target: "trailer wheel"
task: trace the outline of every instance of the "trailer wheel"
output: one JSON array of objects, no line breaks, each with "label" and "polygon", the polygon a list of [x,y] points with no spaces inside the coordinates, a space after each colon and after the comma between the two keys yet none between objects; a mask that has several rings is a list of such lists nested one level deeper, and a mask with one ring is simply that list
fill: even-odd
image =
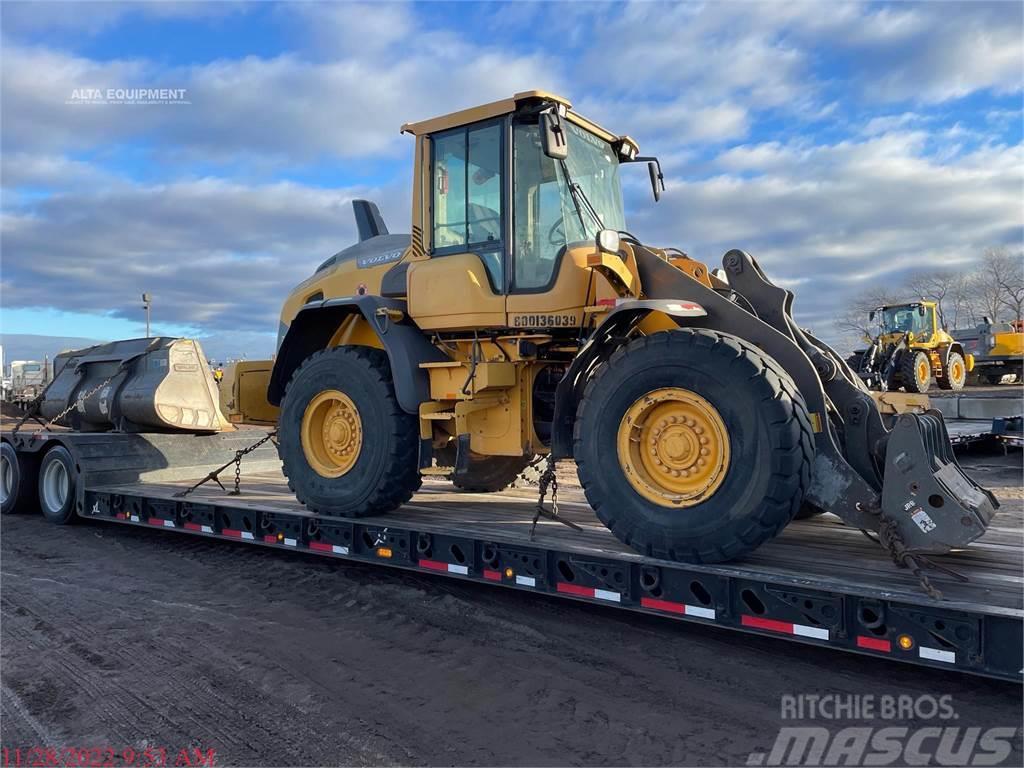
[{"label": "trailer wheel", "polygon": [[931,364],[928,354],[922,351],[907,350],[903,355],[900,364],[901,381],[904,388],[908,393],[926,393],[930,387],[931,377]]},{"label": "trailer wheel", "polygon": [[10,443],[4,442],[0,445],[0,513],[5,514],[30,511],[34,507],[36,490],[35,477],[35,469],[33,463],[18,456],[17,452]]},{"label": "trailer wheel", "polygon": [[959,391],[963,389],[967,378],[967,367],[963,355],[958,352],[951,352],[948,357],[945,368],[943,377],[939,379],[937,383],[941,389]]},{"label": "trailer wheel", "polygon": [[58,525],[64,525],[74,522],[76,518],[75,510],[78,475],[73,458],[66,448],[58,445],[51,448],[45,453],[39,467],[38,480],[38,495],[40,508],[44,516],[48,521]]},{"label": "trailer wheel", "polygon": [[702,329],[684,329],[637,338],[616,351],[589,381],[578,410],[574,434],[574,452],[581,484],[598,517],[622,541],[647,556],[686,562],[720,562],[743,556],[780,532],[796,515],[810,482],[814,454],[812,429],[804,401],[789,375],[773,360],[753,346],[733,336]]},{"label": "trailer wheel", "polygon": [[417,461],[419,428],[416,415],[404,413],[396,399],[388,357],[383,351],[367,347],[349,346],[322,350],[307,358],[294,373],[286,389],[281,408],[278,437],[279,453],[290,488],[310,510],[322,514],[358,517],[387,512],[408,501],[421,484]]}]

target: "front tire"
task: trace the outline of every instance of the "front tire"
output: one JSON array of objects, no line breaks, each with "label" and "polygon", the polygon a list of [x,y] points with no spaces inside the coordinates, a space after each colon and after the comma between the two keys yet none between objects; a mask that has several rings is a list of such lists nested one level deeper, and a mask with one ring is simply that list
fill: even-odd
[{"label": "front tire", "polygon": [[926,393],[930,387],[931,377],[931,364],[928,354],[922,351],[916,351],[907,349],[904,353],[900,362],[901,383],[907,393]]},{"label": "front tire", "polygon": [[685,562],[719,562],[740,558],[780,532],[796,515],[810,482],[814,451],[812,430],[804,401],[791,378],[772,359],[737,337],[700,328],[658,333],[633,340],[615,352],[589,382],[576,414],[574,451],[581,485],[598,518],[622,541],[646,556]]},{"label": "front tire", "polygon": [[78,472],[72,457],[67,449],[60,445],[49,448],[39,465],[38,478],[38,496],[40,508],[44,517],[50,522],[59,525],[68,525],[76,520],[75,508],[77,497]]},{"label": "front tire", "polygon": [[351,346],[323,350],[309,357],[294,373],[285,392],[279,422],[278,443],[285,476],[299,501],[318,514],[359,517],[389,512],[408,501],[421,484],[417,461],[419,428],[416,416],[403,411],[397,402],[387,355],[379,349]]}]

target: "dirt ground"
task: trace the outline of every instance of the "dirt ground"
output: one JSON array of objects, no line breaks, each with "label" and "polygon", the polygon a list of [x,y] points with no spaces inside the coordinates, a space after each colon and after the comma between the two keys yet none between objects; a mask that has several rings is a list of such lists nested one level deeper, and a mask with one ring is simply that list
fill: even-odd
[{"label": "dirt ground", "polygon": [[[2,519],[0,647],[2,654],[2,745],[9,750],[34,746],[166,749],[170,760],[182,748],[215,749],[217,765],[745,765],[750,752],[770,750],[781,725],[780,700],[786,694],[951,695],[959,726],[1021,726],[1021,686],[718,630],[413,573],[92,522],[59,529],[34,516],[14,515]],[[964,463],[1011,505],[1021,505],[1021,454],[967,456]],[[1005,766],[1024,763],[1019,729]],[[859,725],[893,725],[876,719]]]}]

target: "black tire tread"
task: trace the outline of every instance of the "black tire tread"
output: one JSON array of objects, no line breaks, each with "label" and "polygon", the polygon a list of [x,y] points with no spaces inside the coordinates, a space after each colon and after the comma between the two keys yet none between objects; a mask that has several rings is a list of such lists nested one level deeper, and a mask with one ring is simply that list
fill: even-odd
[{"label": "black tire tread", "polygon": [[[407,502],[420,487],[422,480],[418,470],[419,429],[416,417],[402,410],[395,396],[390,366],[386,353],[376,348],[359,346],[344,346],[324,349],[313,354],[295,369],[285,390],[282,407],[288,396],[288,390],[306,368],[328,355],[348,358],[348,364],[363,366],[375,377],[385,395],[379,405],[392,424],[393,449],[386,459],[393,471],[386,473],[388,481],[380,484],[366,501],[362,509],[340,515],[346,517],[362,517],[389,512]],[[331,509],[311,504],[293,482],[288,461],[282,452],[282,468],[289,487],[300,501],[312,512],[326,516],[339,515]]]},{"label": "black tire tread", "polygon": [[501,491],[514,484],[527,469],[535,457],[489,456],[471,461],[468,470],[464,475],[452,475],[452,482],[455,487],[466,492],[487,493]]},{"label": "black tire tread", "polygon": [[[944,375],[936,380],[939,388],[945,390],[954,390],[954,386],[950,376],[951,364],[954,355],[960,358],[961,363],[964,364],[966,371],[966,362],[962,354],[958,352],[950,352],[945,365]],[[962,390],[966,384],[966,376],[964,383],[959,389]]]},{"label": "black tire tread", "polygon": [[[579,455],[583,437],[581,428],[586,422],[590,397],[603,378],[616,367],[628,364],[629,356],[642,347],[670,343],[681,334],[691,334],[696,337],[695,343],[705,349],[707,355],[725,355],[732,358],[732,364],[742,360],[759,368],[751,378],[761,378],[766,384],[762,401],[780,400],[789,404],[787,417],[772,424],[788,428],[792,434],[789,443],[775,446],[770,486],[759,515],[748,520],[748,525],[731,544],[687,551],[658,551],[638,532],[625,526],[593,491],[588,467],[578,461],[578,473],[586,496],[598,517],[620,540],[647,556],[698,563],[729,561],[751,551],[775,536],[797,516],[803,498],[811,483],[811,470],[814,459],[814,436],[805,402],[792,379],[777,362],[762,353],[759,349],[737,337],[706,329],[684,329],[648,335],[622,346],[596,372],[588,383],[578,408],[574,431],[574,452]],[[776,436],[785,434],[784,430],[776,430]]]},{"label": "black tire tread", "polygon": [[[900,377],[904,390],[909,393],[926,393],[930,387],[930,380],[923,385],[919,386],[916,379],[916,361],[919,354],[927,354],[918,350],[908,349],[904,353],[900,361]],[[931,364],[929,360],[929,375],[931,370]]]}]

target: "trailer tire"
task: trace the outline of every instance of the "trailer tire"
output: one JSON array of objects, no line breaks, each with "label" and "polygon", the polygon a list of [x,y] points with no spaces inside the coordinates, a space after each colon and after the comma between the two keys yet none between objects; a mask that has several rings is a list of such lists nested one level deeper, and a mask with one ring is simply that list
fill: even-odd
[{"label": "trailer tire", "polygon": [[[408,501],[421,484],[418,466],[419,431],[417,417],[404,411],[398,404],[387,354],[378,349],[358,346],[343,346],[323,350],[311,355],[293,373],[282,400],[278,432],[278,448],[289,487],[310,510],[320,514],[361,517],[388,512]],[[329,433],[334,427],[328,422],[347,412],[356,416],[358,438],[354,457],[350,450],[336,474],[331,471],[332,453],[326,453],[319,472],[312,464],[319,456],[308,452],[314,431]],[[317,431],[311,425],[311,413],[316,414],[318,398],[332,392],[341,395],[339,410],[329,411]],[[347,439],[354,441],[350,433],[344,430]]]},{"label": "trailer tire", "polygon": [[79,474],[73,458],[67,449],[59,444],[47,450],[40,462],[38,476],[38,497],[40,510],[47,521],[59,525],[66,525],[76,521],[77,486]]},{"label": "trailer tire", "polygon": [[[790,376],[772,359],[738,337],[704,329],[682,329],[636,338],[618,349],[594,374],[579,405],[574,433],[574,453],[582,487],[598,518],[622,541],[646,556],[684,562],[720,562],[740,558],[780,532],[796,516],[810,483],[814,454],[813,432],[804,400]],[[650,468],[660,464],[679,466],[663,478]],[[698,493],[682,489],[692,476],[702,484]],[[662,482],[668,490],[659,495],[650,490]],[[651,456],[643,455],[649,444]]]},{"label": "trailer tire", "polygon": [[0,446],[0,480],[2,487],[0,502],[0,514],[8,514],[31,511],[35,505],[36,495],[35,468],[33,463],[26,457],[19,456],[13,445],[5,441]]},{"label": "trailer tire", "polygon": [[909,393],[926,393],[930,387],[931,379],[931,365],[928,354],[922,351],[909,349],[904,352],[900,364],[900,376],[903,388]]}]

